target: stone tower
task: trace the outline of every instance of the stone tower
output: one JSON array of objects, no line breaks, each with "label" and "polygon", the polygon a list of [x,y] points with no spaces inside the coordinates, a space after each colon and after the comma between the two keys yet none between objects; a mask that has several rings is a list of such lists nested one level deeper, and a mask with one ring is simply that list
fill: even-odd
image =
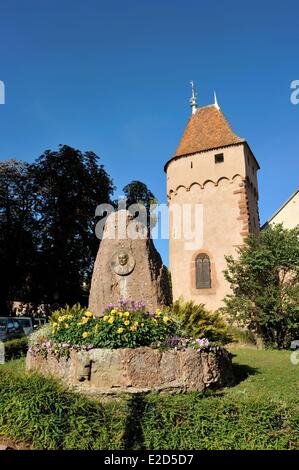
[{"label": "stone tower", "polygon": [[[245,237],[250,233],[259,233],[257,170],[259,166],[246,140],[236,136],[218,105],[216,97],[214,104],[198,108],[195,101],[194,89],[192,92],[191,105],[192,113],[180,143],[175,153],[166,164],[164,169],[167,174],[167,193],[169,208],[169,225],[170,269],[172,277],[173,299],[177,300],[181,296],[186,300],[193,300],[198,304],[202,303],[210,310],[215,310],[222,305],[222,300],[230,291],[229,285],[222,274],[226,266],[225,255],[236,255],[236,247],[242,245]],[[201,207],[202,235],[192,248],[187,246],[184,232],[177,229],[177,220],[174,215],[179,207],[182,211],[186,210],[186,205],[194,209],[196,204]],[[193,230],[196,225],[192,222]]]}]

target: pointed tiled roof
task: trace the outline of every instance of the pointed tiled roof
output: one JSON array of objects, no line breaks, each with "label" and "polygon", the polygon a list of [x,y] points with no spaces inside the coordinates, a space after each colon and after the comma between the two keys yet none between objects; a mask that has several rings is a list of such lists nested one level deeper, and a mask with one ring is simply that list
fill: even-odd
[{"label": "pointed tiled roof", "polygon": [[227,120],[221,110],[214,105],[209,105],[204,107],[198,108],[194,114],[190,118],[178,147],[175,153],[171,159],[185,155],[191,154],[236,144],[245,142],[245,139],[239,137],[233,132]]},{"label": "pointed tiled roof", "polygon": [[197,109],[196,112],[190,118],[180,143],[174,155],[175,156],[179,156],[198,152],[225,146],[244,142],[244,140],[236,135],[232,130],[222,111],[214,105],[210,105]]}]

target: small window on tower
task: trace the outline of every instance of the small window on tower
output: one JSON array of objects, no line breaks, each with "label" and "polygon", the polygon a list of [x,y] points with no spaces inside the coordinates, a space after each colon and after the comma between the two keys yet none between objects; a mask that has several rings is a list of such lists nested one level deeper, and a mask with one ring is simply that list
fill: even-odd
[{"label": "small window on tower", "polygon": [[191,170],[193,167],[193,162],[191,162]]},{"label": "small window on tower", "polygon": [[211,272],[210,259],[208,255],[206,254],[199,254],[196,258],[195,262],[196,266],[196,289],[202,289],[211,288]]},{"label": "small window on tower", "polygon": [[222,153],[218,154],[215,154],[215,161],[216,165],[217,163],[221,163],[224,162],[224,154]]}]

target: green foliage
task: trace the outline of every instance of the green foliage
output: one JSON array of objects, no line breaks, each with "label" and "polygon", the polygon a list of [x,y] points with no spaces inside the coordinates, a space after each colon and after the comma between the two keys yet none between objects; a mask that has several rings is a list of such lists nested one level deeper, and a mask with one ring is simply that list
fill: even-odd
[{"label": "green foliage", "polygon": [[255,346],[256,344],[256,340],[255,336],[253,332],[247,328],[239,328],[235,326],[229,324],[228,328],[228,332],[231,337],[233,342],[239,343],[244,345],[248,345]]},{"label": "green foliage", "polygon": [[32,333],[28,338],[28,343],[29,347],[34,346],[38,344],[42,344],[43,342],[47,341],[50,336],[52,328],[51,327],[50,323],[47,323]]},{"label": "green foliage", "polygon": [[121,448],[121,428],[123,424],[123,417],[121,411],[115,408],[112,404],[104,407],[83,397],[67,392],[58,382],[33,374],[29,375],[0,369],[0,434],[19,440],[30,441],[36,449],[90,449]]},{"label": "green foliage", "polygon": [[38,241],[39,252],[37,269],[35,277],[36,294],[48,303],[57,303],[61,305],[83,300],[87,295],[88,285],[99,242],[94,232],[96,222],[94,216],[95,208],[102,203],[109,203],[114,187],[112,181],[103,166],[99,164],[99,159],[96,154],[90,151],[83,153],[79,150],[63,144],[57,151],[46,150],[36,161],[33,166],[33,179],[36,189],[39,222]]},{"label": "green foliage", "polygon": [[247,327],[262,338],[265,345],[269,347],[280,348],[287,348],[292,340],[299,337],[299,228],[288,230],[279,225],[263,230],[258,237],[249,236],[245,245],[239,249],[238,258],[234,259],[230,256],[226,258],[228,267],[224,275],[230,283],[234,294],[226,297],[224,311],[237,325]]},{"label": "green foliage", "polygon": [[24,336],[23,337],[15,339],[11,339],[7,341],[4,342],[5,354],[5,360],[7,361],[25,356],[27,352],[28,346],[28,337]]},{"label": "green foliage", "polygon": [[109,203],[114,187],[111,179],[93,152],[83,152],[65,145],[59,147],[58,151],[47,150],[31,165],[13,160],[0,163],[0,264],[4,275],[0,285],[0,306],[2,315],[7,314],[7,303],[9,299],[29,300],[33,303],[59,304],[86,299],[94,260],[99,242],[94,233],[95,224],[94,211],[100,203]]},{"label": "green foliage", "polygon": [[134,216],[137,211],[141,216],[143,207],[145,208],[145,213],[147,224],[148,229],[153,229],[156,224],[156,217],[153,211],[151,211],[151,205],[153,209],[153,207],[157,205],[157,201],[154,195],[144,183],[139,181],[132,181],[122,189],[126,198],[126,208],[131,208],[129,207],[136,204],[141,205],[140,212],[135,205],[134,210]]},{"label": "green foliage", "polygon": [[132,348],[140,346],[145,346],[154,345],[176,334],[178,330],[178,326],[169,315],[158,310],[153,316],[145,312],[144,306],[133,302],[121,302],[114,307],[107,308],[103,317],[97,318],[91,313],[77,304],[71,308],[68,306],[55,312],[51,317],[52,332],[49,338],[56,343],[62,343],[72,345],[90,345],[101,348]]},{"label": "green foliage", "polygon": [[185,302],[181,299],[178,299],[170,309],[174,316],[179,320],[181,327],[186,333],[194,338],[206,338],[211,341],[221,344],[225,344],[230,342],[231,338],[228,332],[228,328],[226,323],[218,312],[213,313],[207,311],[203,305],[197,305],[192,301]]},{"label": "green foliage", "polygon": [[83,315],[84,315],[87,310],[86,307],[81,306],[80,303],[77,303],[70,307],[67,303],[64,307],[58,309],[53,312],[52,313],[49,319],[50,323],[52,324],[56,322],[61,321],[61,317],[72,318],[78,317],[78,318]]},{"label": "green foliage", "polygon": [[[151,394],[144,395],[140,394],[128,398],[120,398],[116,401],[106,401],[102,404],[79,395],[68,392],[58,382],[30,373],[26,374],[20,370],[18,361],[12,361],[0,367],[0,434],[23,441],[32,442],[35,449],[103,449],[110,450],[119,449],[178,450],[264,450],[299,449],[299,436],[298,421],[299,417],[298,378],[298,367],[291,364],[288,351],[264,351],[240,350],[234,358],[235,373],[239,383],[233,387],[225,389],[222,393],[169,395]],[[18,368],[14,368],[14,362],[18,363]]]},{"label": "green foliage", "polygon": [[2,276],[0,286],[0,307],[1,315],[8,315],[9,311],[7,303],[7,299],[20,299],[29,295],[30,281],[29,275],[35,255],[35,236],[37,225],[34,215],[35,194],[33,187],[31,167],[27,163],[10,160],[4,162],[0,162],[0,259],[1,271],[6,274]]}]

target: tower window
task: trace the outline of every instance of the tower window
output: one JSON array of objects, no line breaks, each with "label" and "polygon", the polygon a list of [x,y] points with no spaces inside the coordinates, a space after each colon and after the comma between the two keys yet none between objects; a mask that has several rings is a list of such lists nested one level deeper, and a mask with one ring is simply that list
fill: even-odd
[{"label": "tower window", "polygon": [[224,154],[222,153],[218,154],[215,154],[215,163],[220,163],[224,162]]},{"label": "tower window", "polygon": [[193,167],[193,162],[191,160],[191,170]]},{"label": "tower window", "polygon": [[206,254],[199,254],[196,259],[195,261],[196,265],[196,289],[212,288],[211,287],[211,274],[210,259],[208,255]]}]

